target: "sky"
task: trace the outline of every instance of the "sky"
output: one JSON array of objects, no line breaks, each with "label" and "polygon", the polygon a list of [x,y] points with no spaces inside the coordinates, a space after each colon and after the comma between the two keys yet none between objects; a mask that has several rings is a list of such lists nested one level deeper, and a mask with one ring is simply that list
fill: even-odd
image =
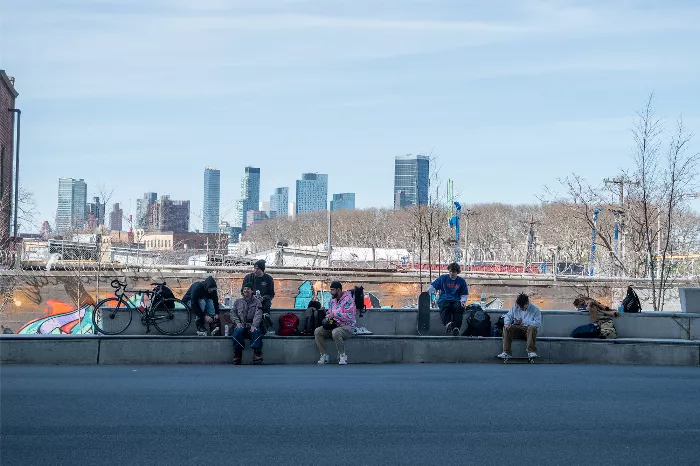
[{"label": "sky", "polygon": [[329,173],[329,193],[355,192],[357,208],[392,206],[394,155],[426,152],[436,157],[441,179],[452,178],[461,202],[535,203],[546,187],[574,172],[597,184],[631,166],[631,126],[636,113],[654,91],[657,112],[671,123],[680,116],[696,136],[690,150],[700,151],[700,5],[697,1],[608,0],[592,1],[326,0],[7,0],[0,2],[0,68],[16,78],[17,106],[22,110],[21,185],[35,195],[37,206],[36,224],[55,218],[59,177],[85,178],[89,195],[98,195],[98,185],[115,190],[110,202],[120,202],[127,214],[136,210],[136,200],[149,190],[192,201],[191,228],[200,228],[205,166],[221,169],[221,219],[233,221],[244,166],[261,167],[261,199],[267,200],[275,187],[288,186],[293,201],[295,181],[304,172]]}]

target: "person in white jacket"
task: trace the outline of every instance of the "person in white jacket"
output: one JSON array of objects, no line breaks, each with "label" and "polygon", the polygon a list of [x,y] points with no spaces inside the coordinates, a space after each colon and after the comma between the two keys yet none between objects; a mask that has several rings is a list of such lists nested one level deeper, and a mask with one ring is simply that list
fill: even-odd
[{"label": "person in white jacket", "polygon": [[504,317],[503,342],[503,352],[497,356],[502,359],[506,359],[512,357],[511,346],[513,338],[527,339],[526,347],[528,358],[537,357],[536,350],[536,337],[542,321],[541,310],[535,305],[530,302],[529,298],[526,294],[522,293],[516,298],[516,303]]}]

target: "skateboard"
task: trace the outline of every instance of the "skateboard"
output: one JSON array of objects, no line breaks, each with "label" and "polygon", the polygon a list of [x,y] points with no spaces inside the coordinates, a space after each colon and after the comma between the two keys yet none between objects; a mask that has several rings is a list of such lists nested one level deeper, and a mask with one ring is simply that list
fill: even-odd
[{"label": "skateboard", "polygon": [[500,358],[504,364],[506,364],[512,361],[517,362],[523,363],[526,361],[531,364],[534,364],[536,359],[539,357],[537,356],[535,357],[513,357],[502,359]]},{"label": "skateboard", "polygon": [[418,307],[417,330],[418,335],[423,336],[428,335],[430,327],[430,294],[427,292],[423,292],[419,295],[418,302]]}]

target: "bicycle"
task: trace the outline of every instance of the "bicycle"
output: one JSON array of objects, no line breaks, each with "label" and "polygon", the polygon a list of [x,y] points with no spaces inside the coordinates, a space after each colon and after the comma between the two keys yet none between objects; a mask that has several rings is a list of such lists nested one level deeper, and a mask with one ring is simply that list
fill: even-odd
[{"label": "bicycle", "polygon": [[[153,290],[126,290],[127,284],[115,279],[110,283],[115,290],[115,296],[104,299],[97,303],[92,312],[92,320],[96,334],[117,335],[125,331],[131,323],[135,309],[141,314],[141,322],[147,329],[148,334],[152,325],[162,334],[175,336],[181,334],[189,327],[192,317],[191,311],[188,305],[180,299],[163,297],[158,290],[165,286],[165,282],[150,284],[157,288]],[[137,293],[141,294],[139,303],[135,304],[138,300]],[[126,293],[132,293],[131,297]]]}]

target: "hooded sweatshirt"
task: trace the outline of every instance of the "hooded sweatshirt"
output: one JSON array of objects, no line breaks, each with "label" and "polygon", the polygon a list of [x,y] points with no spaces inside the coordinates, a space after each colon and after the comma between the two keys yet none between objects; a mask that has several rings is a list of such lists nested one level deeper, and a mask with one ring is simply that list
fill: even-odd
[{"label": "hooded sweatshirt", "polygon": [[509,325],[513,323],[515,319],[522,319],[522,323],[519,325],[526,326],[534,326],[539,330],[541,326],[542,319],[541,310],[535,305],[530,303],[524,312],[516,303],[504,317],[504,324]]},{"label": "hooded sweatshirt", "polygon": [[356,326],[356,308],[354,300],[350,291],[345,291],[339,299],[332,298],[329,302],[329,308],[326,317],[327,319],[331,318],[336,321],[339,326],[348,326],[354,329]]},{"label": "hooded sweatshirt", "polygon": [[200,308],[199,300],[204,299],[204,300],[211,299],[213,302],[215,313],[219,314],[219,301],[216,289],[210,294],[208,290],[210,287],[216,288],[216,281],[212,276],[208,276],[205,280],[193,283],[183,297],[182,301],[189,304],[191,301],[191,309],[198,316],[203,317],[205,313],[205,309]]},{"label": "hooded sweatshirt", "polygon": [[252,288],[254,293],[259,290],[261,297],[268,297],[272,300],[275,296],[274,285],[274,280],[269,274],[265,273],[260,277],[258,277],[253,273],[249,273],[243,278],[243,283],[250,283],[254,286]]}]

